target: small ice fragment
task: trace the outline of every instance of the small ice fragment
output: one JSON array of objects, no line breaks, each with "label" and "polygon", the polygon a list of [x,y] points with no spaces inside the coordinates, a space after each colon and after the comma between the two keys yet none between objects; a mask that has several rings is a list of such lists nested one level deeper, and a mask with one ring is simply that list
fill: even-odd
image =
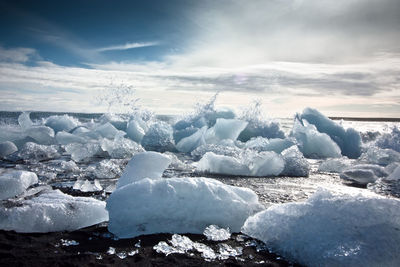
[{"label": "small ice fragment", "polygon": [[184,252],[180,250],[178,250],[172,246],[168,245],[165,241],[160,241],[158,244],[153,247],[154,251],[155,249],[157,253],[162,253],[166,255],[167,256],[171,254],[176,253],[183,254]]},{"label": "small ice fragment", "polygon": [[177,234],[174,234],[171,239],[170,242],[174,248],[175,247],[178,250],[183,251],[183,253],[189,250],[193,249],[193,241],[188,238],[188,237]]},{"label": "small ice fragment", "polygon": [[229,239],[231,235],[228,227],[228,229],[221,228],[215,225],[211,225],[207,227],[206,227],[203,233],[207,238],[208,240],[217,241],[223,241]]},{"label": "small ice fragment", "polygon": [[127,253],[124,251],[120,252],[116,254],[120,259],[125,259],[127,257]]},{"label": "small ice fragment", "polygon": [[100,191],[103,189],[98,180],[95,179],[92,184],[89,180],[85,179],[87,180],[77,180],[73,186],[74,191],[75,190],[79,190],[83,192],[95,192]]},{"label": "small ice fragment", "polygon": [[217,258],[217,256],[213,249],[204,244],[196,242],[193,244],[194,249],[200,253],[201,253],[201,256],[207,261],[211,261]]},{"label": "small ice fragment", "polygon": [[133,250],[128,252],[128,256],[133,256],[137,254],[139,254],[139,250],[137,249],[135,250]]},{"label": "small ice fragment", "polygon": [[64,246],[75,246],[79,245],[79,242],[78,242],[74,240],[61,239],[60,242],[61,240],[61,245]]},{"label": "small ice fragment", "polygon": [[219,253],[218,258],[221,260],[225,260],[229,258],[230,257],[236,257],[242,255],[243,248],[242,247],[238,247],[234,248],[228,245],[229,244],[220,243],[222,244],[218,244],[219,249]]},{"label": "small ice fragment", "polygon": [[30,186],[38,182],[38,178],[36,174],[32,172],[26,171],[16,171],[2,172],[0,168],[0,200],[7,199],[18,195],[22,193]]},{"label": "small ice fragment", "polygon": [[135,244],[134,246],[137,248],[140,248],[141,246],[141,240],[140,240],[136,243]]},{"label": "small ice fragment", "polygon": [[114,255],[116,252],[115,248],[113,247],[109,247],[109,248],[106,253],[110,255]]}]

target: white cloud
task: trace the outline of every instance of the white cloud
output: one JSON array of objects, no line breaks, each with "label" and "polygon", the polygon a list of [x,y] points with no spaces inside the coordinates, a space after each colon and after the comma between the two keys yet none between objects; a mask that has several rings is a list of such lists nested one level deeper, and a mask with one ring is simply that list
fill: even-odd
[{"label": "white cloud", "polygon": [[0,46],[0,61],[17,62],[25,62],[29,61],[32,57],[37,56],[36,50],[31,48],[15,48],[7,49]]},{"label": "white cloud", "polygon": [[141,48],[145,47],[156,46],[160,44],[157,42],[137,42],[129,43],[128,41],[128,43],[121,45],[117,45],[105,47],[97,49],[96,50],[96,51],[101,52],[117,50],[127,50],[137,48]]}]

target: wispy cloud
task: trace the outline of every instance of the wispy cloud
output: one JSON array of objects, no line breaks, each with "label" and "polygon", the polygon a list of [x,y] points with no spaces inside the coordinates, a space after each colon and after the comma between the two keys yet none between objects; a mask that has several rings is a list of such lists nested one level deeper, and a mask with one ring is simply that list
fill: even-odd
[{"label": "wispy cloud", "polygon": [[97,49],[96,50],[96,51],[101,52],[119,50],[127,50],[137,48],[141,48],[146,47],[155,46],[159,45],[159,42],[135,42],[129,43],[128,41],[128,43],[121,45],[117,45],[105,47]]},{"label": "wispy cloud", "polygon": [[0,46],[0,61],[15,62],[25,62],[29,61],[32,57],[37,56],[36,50],[31,48],[15,48],[7,49]]}]

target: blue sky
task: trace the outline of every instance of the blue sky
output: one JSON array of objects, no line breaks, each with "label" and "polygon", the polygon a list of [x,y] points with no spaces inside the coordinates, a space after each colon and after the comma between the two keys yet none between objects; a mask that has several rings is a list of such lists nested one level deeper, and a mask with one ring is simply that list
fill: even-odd
[{"label": "blue sky", "polygon": [[237,108],[244,107],[254,100],[260,100],[269,116],[287,117],[307,106],[315,107],[329,115],[348,116],[380,116],[399,117],[400,113],[400,45],[400,3],[396,0],[265,0],[243,1],[237,0],[205,1],[163,0],[139,1],[0,1],[0,110],[34,110],[104,112],[107,106],[98,101],[98,96],[109,90],[130,86],[134,89],[141,105],[158,113],[177,114],[190,110],[196,102],[206,100],[219,90],[218,105]]}]

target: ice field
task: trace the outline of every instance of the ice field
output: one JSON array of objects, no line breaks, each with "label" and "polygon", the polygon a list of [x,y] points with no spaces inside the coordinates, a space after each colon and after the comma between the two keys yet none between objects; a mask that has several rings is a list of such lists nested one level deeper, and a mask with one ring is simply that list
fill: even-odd
[{"label": "ice field", "polygon": [[182,234],[203,234],[212,240],[222,240],[231,233],[241,233],[262,241],[268,249],[295,263],[313,266],[400,266],[400,123],[380,121],[339,121],[330,119],[315,109],[307,108],[288,119],[270,119],[261,114],[256,104],[242,113],[214,106],[214,99],[187,115],[178,117],[156,116],[148,111],[138,109],[130,114],[63,114],[28,112],[0,112],[0,229],[24,233],[70,231],[106,222],[110,233],[121,239],[156,233],[174,233],[170,244],[160,242],[154,249],[160,253],[185,253],[196,251],[209,261],[222,257],[236,257],[241,251],[223,246],[218,253],[203,244],[191,240]]}]

